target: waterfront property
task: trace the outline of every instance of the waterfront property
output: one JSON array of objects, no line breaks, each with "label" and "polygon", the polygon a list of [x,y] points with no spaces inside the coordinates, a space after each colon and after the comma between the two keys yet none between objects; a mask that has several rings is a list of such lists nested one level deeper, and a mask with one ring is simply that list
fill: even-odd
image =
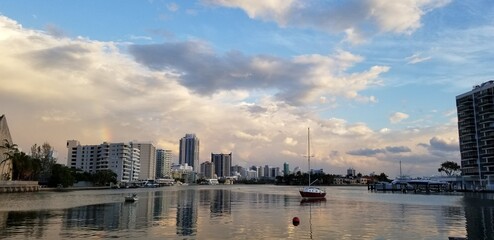
[{"label": "waterfront property", "polygon": [[494,94],[494,81],[491,80],[480,85],[475,86],[472,90],[456,97],[456,101],[458,118],[458,125],[461,159],[461,168],[463,179],[463,184],[466,189],[483,189],[494,190]]},{"label": "waterfront property", "polygon": [[423,192],[427,193],[434,192],[440,192],[461,191],[462,182],[461,177],[457,176],[449,176],[445,177],[434,177],[425,179],[414,179],[406,177],[401,177],[396,179],[391,182],[379,182],[368,184],[368,190],[381,191],[388,191],[395,192],[393,191],[410,192]]},{"label": "waterfront property", "polygon": [[111,170],[117,174],[117,180],[120,182],[131,182],[139,180],[140,166],[140,150],[132,144],[120,143],[109,143],[105,142],[99,145],[82,145],[76,140],[67,140],[68,156],[67,156],[69,167],[91,173],[95,173],[99,170]]}]

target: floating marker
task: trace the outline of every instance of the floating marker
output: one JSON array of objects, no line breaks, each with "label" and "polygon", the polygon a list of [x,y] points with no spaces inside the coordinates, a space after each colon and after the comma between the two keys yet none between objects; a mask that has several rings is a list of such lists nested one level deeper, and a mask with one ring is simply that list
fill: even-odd
[{"label": "floating marker", "polygon": [[292,220],[292,222],[294,226],[298,226],[300,223],[300,219],[298,217],[294,217]]}]

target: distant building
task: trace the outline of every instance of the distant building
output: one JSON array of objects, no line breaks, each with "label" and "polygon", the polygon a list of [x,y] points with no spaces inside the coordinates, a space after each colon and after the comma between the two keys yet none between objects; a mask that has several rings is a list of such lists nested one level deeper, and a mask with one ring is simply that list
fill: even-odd
[{"label": "distant building", "polygon": [[257,169],[257,174],[258,172],[257,176],[258,174],[258,178],[264,178],[264,168],[261,166],[260,165]]},{"label": "distant building", "polygon": [[179,163],[180,164],[187,164],[192,167],[196,173],[200,173],[199,164],[199,151],[200,147],[199,144],[199,140],[196,136],[195,134],[187,134],[180,140]]},{"label": "distant building", "polygon": [[289,164],[285,162],[283,166],[283,172],[284,176],[288,176],[290,174],[289,165]]},{"label": "distant building", "polygon": [[231,176],[232,157],[232,153],[226,154],[222,154],[224,153],[217,154],[211,153],[211,161],[214,166],[214,170],[218,178],[222,178]]},{"label": "distant building", "polygon": [[195,173],[192,167],[187,164],[173,164],[171,174],[173,179],[183,179],[185,184],[186,183],[192,183],[196,182],[197,173]]},{"label": "distant building", "polygon": [[216,178],[216,176],[214,166],[212,162],[207,161],[202,163],[201,164],[201,170],[200,172],[202,177],[206,179],[211,179]]},{"label": "distant building", "polygon": [[483,188],[494,190],[494,82],[492,80],[476,86],[470,91],[457,96],[456,101],[458,120],[459,141],[461,157],[461,169],[464,187],[468,189]]},{"label": "distant building", "polygon": [[280,176],[280,168],[278,167],[274,167],[270,168],[270,178],[277,178],[275,177]]},{"label": "distant building", "polygon": [[355,169],[351,168],[348,168],[347,171],[347,177],[354,177],[356,176],[356,172]]},{"label": "distant building", "polygon": [[110,170],[117,174],[117,181],[124,182],[135,181],[139,179],[140,169],[140,150],[131,144],[121,143],[109,143],[105,142],[99,145],[80,145],[79,141],[75,140],[67,140],[68,155],[67,158],[69,167],[71,168],[90,173],[95,173],[101,170]]},{"label": "distant building", "polygon": [[246,175],[246,179],[249,180],[258,179],[258,172],[255,170],[247,170]]},{"label": "distant building", "polygon": [[262,177],[267,178],[271,178],[271,170],[270,172],[271,167],[269,165],[265,165],[264,168],[264,176]]},{"label": "distant building", "polygon": [[4,148],[6,143],[7,144],[12,145],[13,143],[7,123],[5,115],[0,115],[0,147],[1,145],[0,152],[0,181],[3,180],[12,180],[12,175],[13,167],[12,162],[11,160],[3,161],[7,158],[6,154],[9,150]]},{"label": "distant building", "polygon": [[244,167],[237,165],[233,165],[235,166],[231,166],[231,172],[232,176],[239,176],[239,179],[241,179],[245,178],[246,173],[246,169]]},{"label": "distant building", "polygon": [[133,142],[132,141],[132,146],[138,148],[140,151],[140,170],[139,179],[144,180],[155,180],[156,178],[156,150],[155,146],[151,143]]},{"label": "distant building", "polygon": [[156,150],[156,178],[161,178],[170,177],[171,171],[172,151],[170,150],[169,150],[160,149]]}]

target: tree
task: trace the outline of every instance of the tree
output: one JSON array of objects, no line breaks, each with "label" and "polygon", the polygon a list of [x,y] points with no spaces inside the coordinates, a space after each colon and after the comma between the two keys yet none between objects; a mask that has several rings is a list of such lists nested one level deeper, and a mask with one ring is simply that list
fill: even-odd
[{"label": "tree", "polygon": [[117,174],[115,173],[111,170],[99,170],[101,171],[97,171],[93,176],[93,183],[97,185],[104,186],[109,184],[112,183],[116,184],[117,182]]},{"label": "tree", "polygon": [[56,163],[56,158],[53,157],[53,154],[54,150],[49,143],[46,142],[42,144],[44,145],[38,146],[40,145],[34,144],[31,148],[31,155],[32,157],[40,160],[41,167],[40,174],[39,178],[40,182],[48,182],[52,174],[52,171],[53,167]]},{"label": "tree", "polygon": [[383,181],[387,182],[391,181],[389,180],[387,175],[384,173],[379,174],[381,175],[376,176],[378,182],[379,181]]},{"label": "tree", "polygon": [[52,187],[56,187],[60,184],[64,187],[72,186],[74,182],[74,177],[73,177],[71,169],[69,167],[59,164],[55,164],[52,166],[51,173],[52,173],[48,181],[48,186]]},{"label": "tree", "polygon": [[4,175],[0,176],[0,180],[11,180],[12,176],[12,170],[14,158],[14,154],[18,152],[20,152],[19,151],[16,144],[11,143],[6,139],[4,139],[4,143],[0,147],[3,151],[4,157],[0,162],[0,166],[2,167],[2,171],[0,172],[4,172],[4,168],[6,167],[8,168],[7,172],[4,173]]},{"label": "tree", "polygon": [[447,161],[442,163],[440,168],[438,168],[438,172],[445,172],[447,176],[450,176],[454,174],[459,172],[460,171],[460,167],[456,162],[448,161]]},{"label": "tree", "polygon": [[37,180],[38,175],[41,167],[40,168],[40,163],[38,159],[35,159],[28,155],[23,152],[17,152],[12,155],[13,164],[13,178],[16,180]]}]

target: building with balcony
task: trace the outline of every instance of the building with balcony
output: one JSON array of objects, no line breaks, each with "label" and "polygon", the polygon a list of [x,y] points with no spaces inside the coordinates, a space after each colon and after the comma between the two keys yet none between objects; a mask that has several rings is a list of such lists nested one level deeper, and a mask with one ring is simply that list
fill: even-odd
[{"label": "building with balcony", "polygon": [[456,102],[458,118],[458,123],[459,139],[461,158],[461,167],[463,182],[463,186],[467,189],[487,189],[494,190],[494,81],[489,81],[479,85],[474,86],[472,90],[456,97]]},{"label": "building with balcony", "polygon": [[105,142],[99,145],[81,145],[79,141],[75,140],[68,140],[67,142],[68,154],[67,159],[69,167],[82,171],[90,173],[95,173],[101,170],[110,170],[117,174],[117,181],[122,182],[131,182],[139,179],[140,169],[140,150],[132,146],[132,144],[120,143],[109,143]]},{"label": "building with balcony", "polygon": [[156,178],[161,178],[170,177],[171,175],[171,171],[172,151],[170,150],[158,149],[156,152]]}]

